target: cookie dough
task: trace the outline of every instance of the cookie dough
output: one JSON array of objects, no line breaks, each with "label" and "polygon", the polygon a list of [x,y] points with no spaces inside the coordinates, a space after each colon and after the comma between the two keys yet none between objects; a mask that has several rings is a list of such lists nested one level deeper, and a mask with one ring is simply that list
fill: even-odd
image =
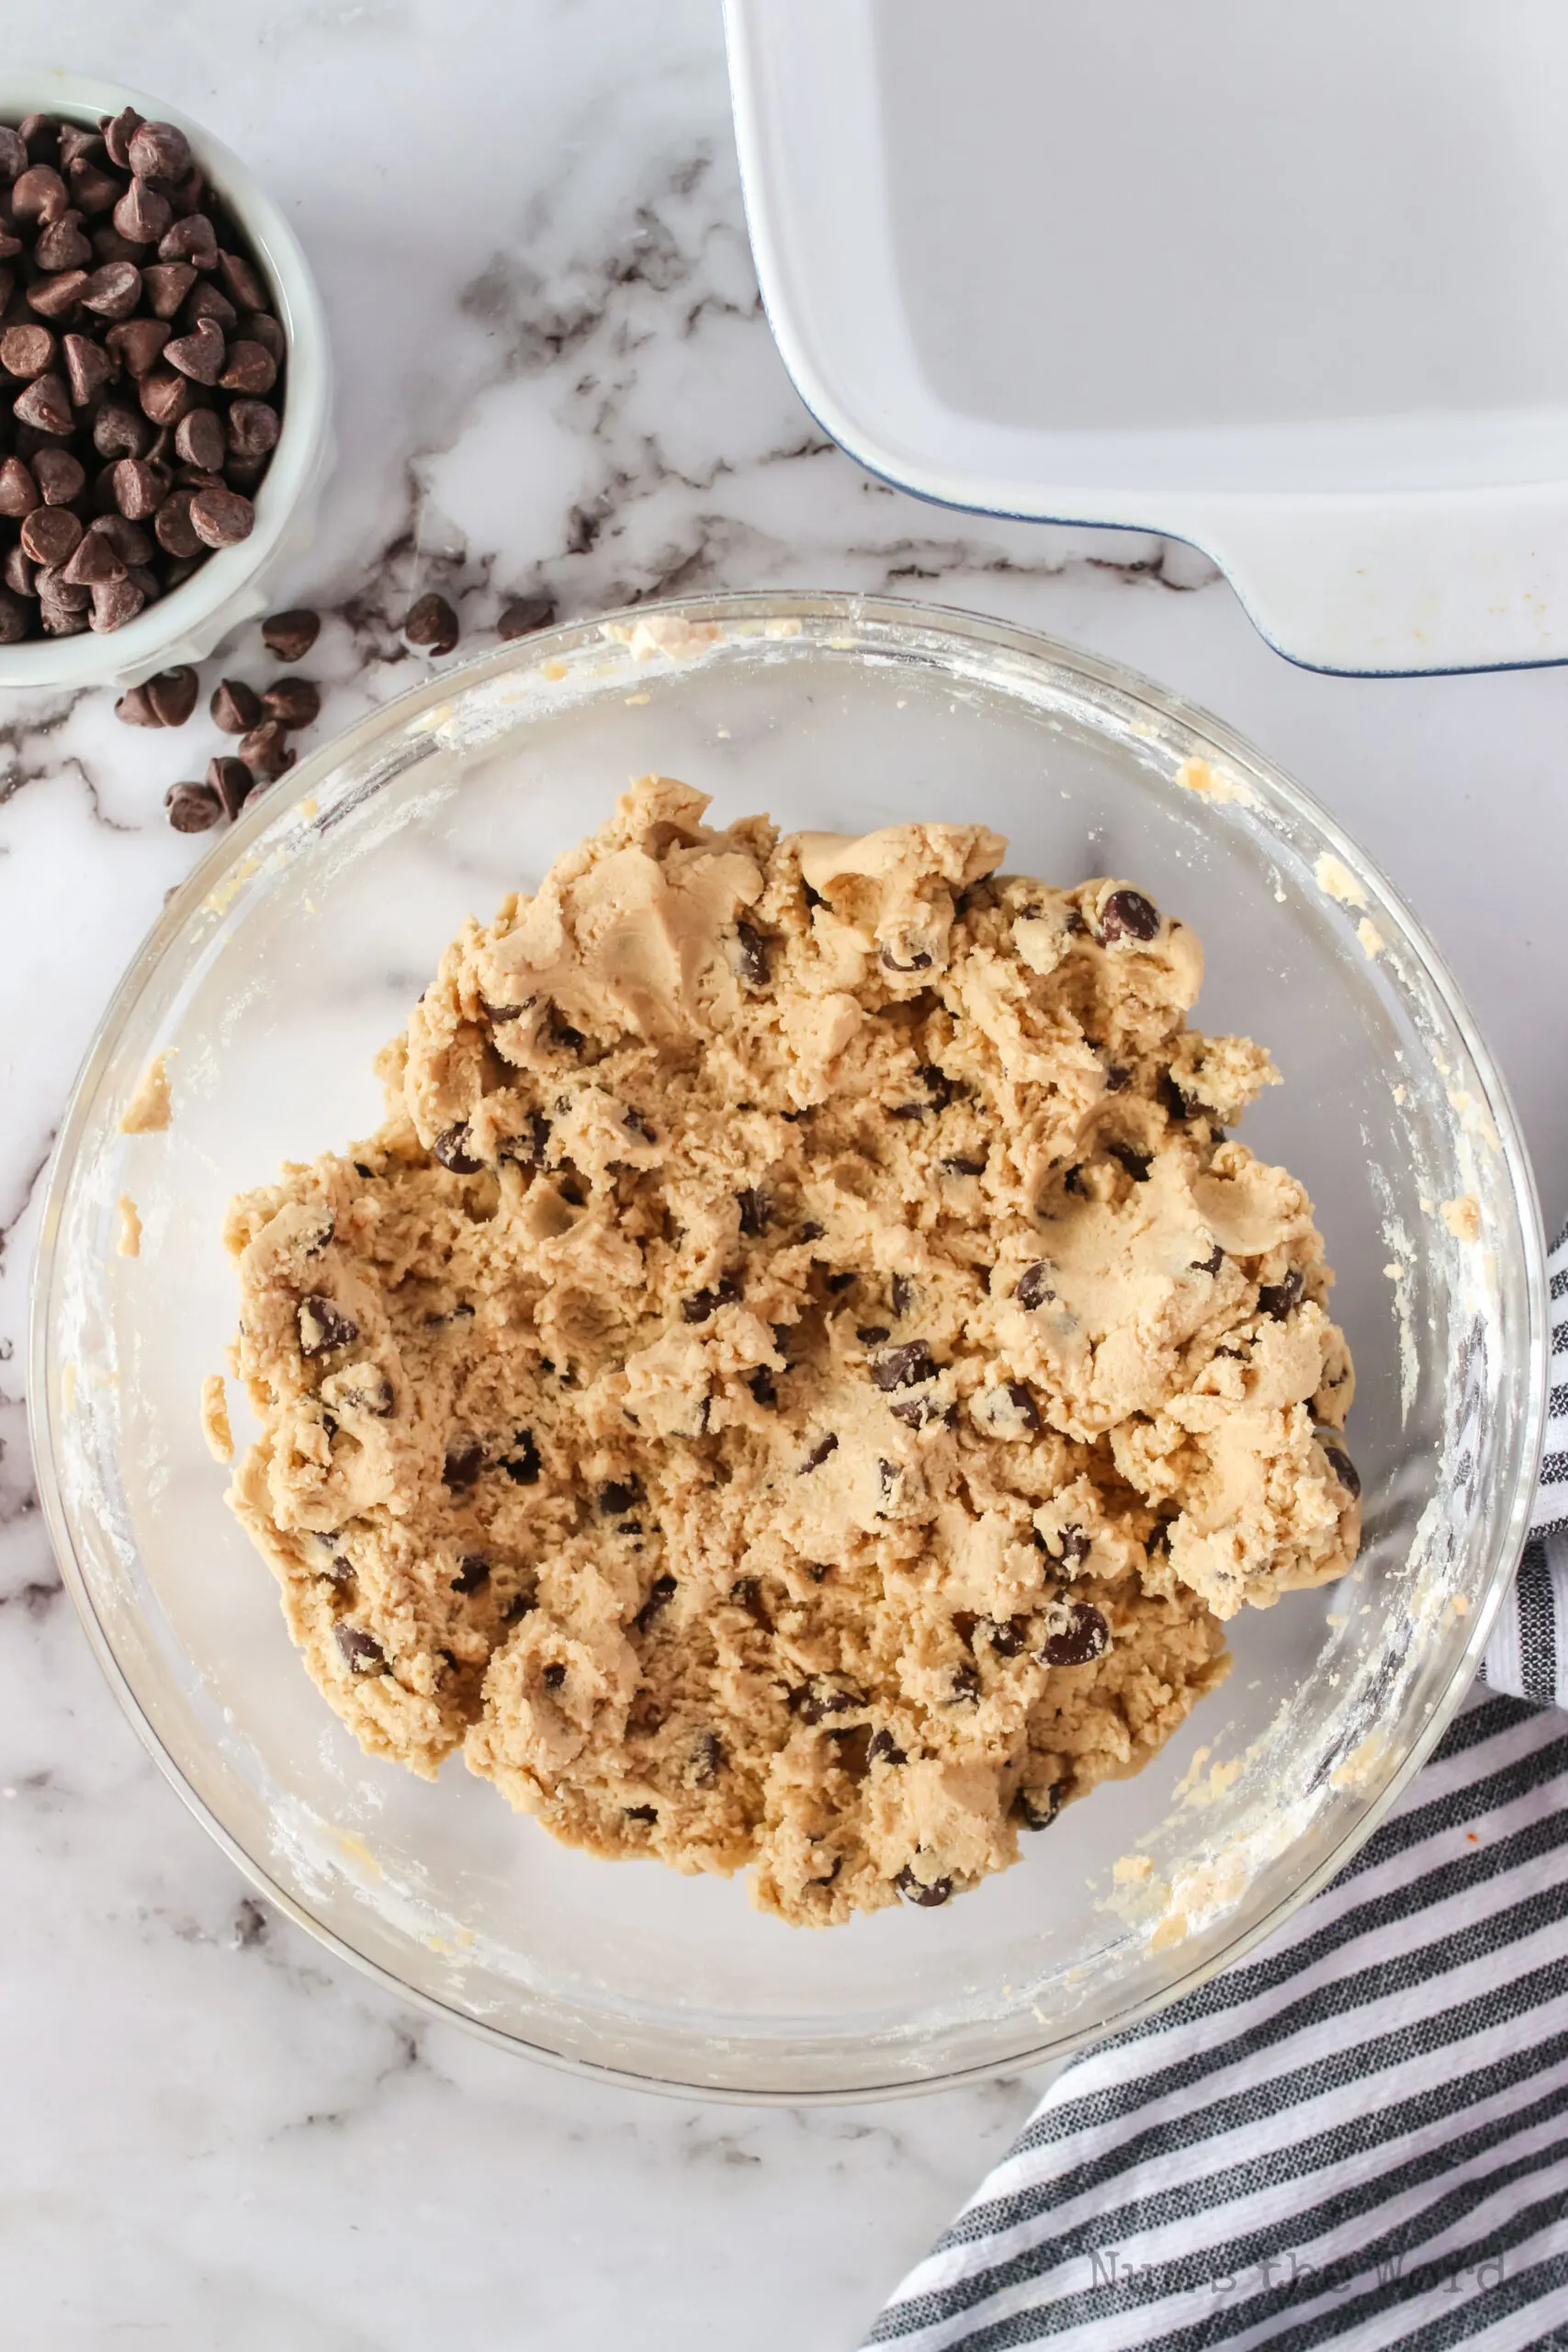
[{"label": "cookie dough", "polygon": [[1186,1027],[1202,974],[1198,940],[1124,880],[1061,888],[998,874],[1006,843],[981,825],[906,823],[861,838],[777,834],[762,817],[710,831],[700,793],[649,776],[526,898],[463,930],[382,1066],[388,1116],[376,1136],[237,1199],[228,1223],[243,1295],[235,1363],[263,1424],[231,1498],[281,1580],[288,1624],[321,1690],[368,1750],[432,1775],[452,1749],[558,1837],[606,1857],[656,1856],[685,1871],[751,1870],[755,1901],[789,1921],[822,1925],[901,1900],[933,1905],[1007,1865],[1067,1800],[1142,1766],[1225,1670],[1221,1620],[1342,1573],[1359,1543],[1358,1481],[1340,1436],[1353,1380],[1306,1192],[1224,1132],[1275,1073],[1260,1046]]}]

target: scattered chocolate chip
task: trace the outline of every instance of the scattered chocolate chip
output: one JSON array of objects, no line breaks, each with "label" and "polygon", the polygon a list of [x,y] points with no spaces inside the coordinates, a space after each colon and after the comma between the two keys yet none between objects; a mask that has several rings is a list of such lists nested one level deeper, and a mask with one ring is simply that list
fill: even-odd
[{"label": "scattered chocolate chip", "polygon": [[951,1422],[953,1418],[953,1408],[947,1406],[937,1396],[931,1396],[890,1405],[889,1409],[894,1418],[917,1432],[936,1421]]},{"label": "scattered chocolate chip", "polygon": [[491,1571],[491,1556],[482,1550],[462,1555],[459,1564],[459,1571],[451,1587],[454,1593],[468,1595],[481,1589],[490,1582]]},{"label": "scattered chocolate chip", "polygon": [[747,1385],[755,1402],[765,1408],[774,1408],[778,1400],[776,1383],[772,1369],[766,1366],[759,1366],[748,1373],[745,1376]]},{"label": "scattered chocolate chip", "polygon": [[1003,1392],[1011,1409],[1030,1435],[1037,1434],[1041,1426],[1039,1414],[1031,1392],[1023,1384],[1015,1381],[1005,1384]]},{"label": "scattered chocolate chip", "polygon": [[929,1344],[922,1340],[917,1340],[901,1346],[886,1350],[878,1356],[872,1367],[874,1383],[878,1389],[886,1392],[912,1386],[935,1377],[937,1370]]},{"label": "scattered chocolate chip", "polygon": [[1064,1190],[1080,1197],[1088,1197],[1087,1188],[1083,1181],[1081,1164],[1075,1164],[1066,1170],[1063,1178]]},{"label": "scattered chocolate chip", "polygon": [[672,1575],[663,1574],[654,1579],[647,1598],[637,1614],[634,1622],[638,1631],[646,1633],[655,1619],[668,1604],[677,1591],[677,1580]]},{"label": "scattered chocolate chip", "polygon": [[533,1594],[517,1593],[506,1603],[500,1612],[502,1623],[508,1624],[514,1623],[538,1605]]},{"label": "scattered chocolate chip", "polygon": [[555,619],[557,608],[555,599],[546,592],[513,598],[503,607],[497,622],[497,633],[503,641],[510,641],[546,628]]},{"label": "scattered chocolate chip", "polygon": [[1032,1790],[1019,1788],[1013,1802],[1013,1813],[1023,1827],[1032,1831],[1043,1830],[1052,1825],[1061,1810],[1061,1784],[1054,1782]]},{"label": "scattered chocolate chip", "polygon": [[548,1663],[543,1669],[541,1679],[546,1688],[558,1690],[564,1686],[567,1676],[567,1668],[562,1662]]},{"label": "scattered chocolate chip", "polygon": [[1299,1269],[1291,1267],[1279,1283],[1259,1286],[1258,1303],[1259,1312],[1276,1319],[1284,1320],[1302,1298],[1303,1287],[1303,1276]]},{"label": "scattered chocolate chip", "polygon": [[457,615],[449,601],[436,592],[428,592],[416,600],[405,617],[402,633],[411,644],[426,649],[435,656],[446,655],[457,646],[460,632]]},{"label": "scattered chocolate chip", "polygon": [[1160,1074],[1156,1089],[1156,1098],[1170,1119],[1179,1123],[1190,1122],[1196,1114],[1200,1106],[1177,1083],[1169,1069]]},{"label": "scattered chocolate chip", "polygon": [[1130,1082],[1131,1073],[1127,1068],[1120,1065],[1108,1065],[1104,1072],[1106,1091],[1113,1093],[1124,1091]]},{"label": "scattered chocolate chip", "polygon": [[887,945],[884,945],[880,952],[880,960],[884,967],[892,971],[903,973],[931,968],[933,959],[929,952],[919,949],[906,964],[897,961]]},{"label": "scattered chocolate chip", "polygon": [[838,1448],[840,1441],[836,1433],[830,1432],[820,1439],[800,1464],[799,1476],[814,1471],[828,1460]]},{"label": "scattered chocolate chip", "polygon": [[241,681],[224,678],[220,681],[209,700],[209,714],[213,723],[224,733],[242,736],[261,722],[262,716],[261,699],[250,685]]},{"label": "scattered chocolate chip", "polygon": [[1213,1276],[1221,1272],[1224,1261],[1224,1250],[1216,1241],[1210,1255],[1201,1261],[1191,1262],[1190,1271],[1200,1272]]},{"label": "scattered chocolate chip", "polygon": [[743,921],[736,922],[739,975],[750,988],[760,989],[767,985],[770,976],[770,956],[768,941],[751,924]]},{"label": "scattered chocolate chip", "polygon": [[267,650],[284,662],[291,664],[304,659],[311,650],[319,634],[321,624],[320,616],[310,608],[297,608],[269,616],[263,624],[262,636]]},{"label": "scattered chocolate chip", "polygon": [[643,1804],[624,1808],[624,1816],[626,1820],[649,1825],[657,1823],[658,1817],[657,1806],[649,1804]]},{"label": "scattered chocolate chip", "polygon": [[206,779],[208,786],[217,792],[225,812],[232,821],[261,781],[244,762],[235,757],[220,755],[209,762]]},{"label": "scattered chocolate chip", "polygon": [[387,1663],[382,1645],[369,1633],[340,1620],[333,1627],[334,1638],[342,1658],[352,1673],[358,1675],[380,1674],[387,1670]]},{"label": "scattered chocolate chip", "polygon": [[[152,715],[151,723],[168,729],[186,725],[193,713],[198,691],[197,670],[187,665],[181,665],[148,679],[143,686],[134,691],[144,696]],[[122,715],[117,704],[117,715]]]},{"label": "scattered chocolate chip", "polygon": [[727,1761],[725,1749],[716,1734],[709,1729],[699,1734],[694,1746],[690,1769],[690,1777],[699,1784],[710,1783],[716,1779]]},{"label": "scattered chocolate chip", "polygon": [[940,1166],[944,1173],[956,1177],[977,1177],[985,1173],[987,1163],[985,1159],[961,1156],[950,1156],[941,1159]]},{"label": "scattered chocolate chip", "polygon": [[209,830],[219,821],[223,810],[218,796],[208,785],[183,781],[172,786],[165,795],[164,805],[169,823],[176,831],[193,833]]},{"label": "scattered chocolate chip", "polygon": [[951,1695],[945,1704],[966,1704],[977,1702],[982,1693],[982,1680],[976,1667],[972,1663],[963,1663],[952,1670],[950,1680]]},{"label": "scattered chocolate chip", "polygon": [[893,1768],[908,1762],[906,1752],[898,1747],[892,1734],[884,1727],[874,1733],[868,1747],[868,1763],[883,1762]]},{"label": "scattered chocolate chip", "polygon": [[863,1699],[859,1692],[837,1684],[825,1676],[813,1676],[808,1681],[789,1690],[786,1700],[790,1710],[808,1724],[814,1724],[830,1715],[850,1711],[863,1705]]},{"label": "scattered chocolate chip", "polygon": [[548,1032],[550,1042],[558,1048],[574,1053],[581,1050],[585,1042],[584,1034],[563,1017],[553,1004],[549,1007]]},{"label": "scattered chocolate chip", "polygon": [[1146,943],[1157,936],[1161,920],[1157,908],[1143,893],[1124,886],[1111,893],[1101,908],[1100,917],[1100,935],[1102,942],[1109,943],[1125,937]]},{"label": "scattered chocolate chip", "polygon": [[830,1294],[840,1295],[853,1287],[859,1278],[852,1270],[830,1272],[826,1278],[826,1287]]},{"label": "scattered chocolate chip", "polygon": [[468,1148],[469,1131],[466,1123],[458,1122],[441,1132],[434,1139],[432,1148],[435,1159],[450,1171],[465,1177],[482,1172],[484,1163],[472,1156]]},{"label": "scattered chocolate chip", "polygon": [[622,1123],[627,1130],[646,1142],[652,1143],[657,1141],[656,1131],[642,1113],[635,1106],[626,1106],[622,1113]]},{"label": "scattered chocolate chip", "polygon": [[1027,1645],[1029,1637],[1029,1620],[1025,1617],[1020,1616],[1005,1620],[987,1619],[982,1621],[981,1633],[995,1654],[1006,1659],[1021,1655]]},{"label": "scattered chocolate chip", "polygon": [[807,1243],[822,1238],[825,1233],[825,1227],[817,1220],[807,1220],[799,1227],[797,1238],[800,1242]]},{"label": "scattered chocolate chip", "polygon": [[484,1448],[477,1439],[463,1437],[449,1445],[444,1456],[443,1475],[445,1485],[457,1491],[471,1487],[478,1479],[484,1466]]},{"label": "scattered chocolate chip", "polygon": [[880,1457],[878,1464],[879,1482],[881,1500],[885,1503],[891,1499],[897,1488],[902,1474],[897,1464]]},{"label": "scattered chocolate chip", "polygon": [[603,1515],[621,1518],[630,1511],[640,1497],[640,1487],[637,1481],[611,1480],[601,1484],[596,1498],[597,1508]]},{"label": "scattered chocolate chip", "polygon": [[301,1354],[308,1358],[316,1357],[350,1343],[359,1337],[359,1326],[354,1317],[323,1295],[310,1295],[301,1299],[299,1313]]},{"label": "scattered chocolate chip", "polygon": [[499,1459],[498,1465],[513,1483],[529,1487],[538,1481],[542,1468],[541,1457],[531,1429],[520,1429],[515,1432],[510,1451]]},{"label": "scattered chocolate chip", "polygon": [[834,1748],[833,1761],[851,1780],[858,1783],[868,1775],[873,1731],[869,1724],[860,1724],[831,1729],[829,1735]]},{"label": "scattered chocolate chip", "polygon": [[1108,1154],[1117,1161],[1135,1182],[1147,1182],[1152,1164],[1152,1155],[1140,1152],[1125,1142],[1118,1140],[1108,1140],[1105,1147]]},{"label": "scattered chocolate chip", "polygon": [[953,1883],[950,1877],[942,1877],[928,1883],[919,1879],[909,1865],[906,1865],[897,1874],[894,1883],[898,1892],[909,1902],[920,1907],[937,1907],[946,1904],[953,1894]]},{"label": "scattered chocolate chip", "polygon": [[1102,1613],[1091,1604],[1076,1600],[1068,1605],[1069,1623],[1063,1631],[1048,1636],[1040,1654],[1042,1662],[1051,1668],[1075,1667],[1091,1661],[1105,1654],[1110,1646],[1110,1629]]},{"label": "scattered chocolate chip", "polygon": [[760,1188],[746,1188],[737,1195],[739,1216],[739,1229],[742,1235],[754,1238],[763,1233],[769,1222],[771,1212],[771,1204],[767,1193]]},{"label": "scattered chocolate chip", "polygon": [[238,741],[237,754],[260,780],[273,781],[295,763],[297,754],[287,743],[285,731],[276,720],[266,719],[250,729]]},{"label": "scattered chocolate chip", "polygon": [[1169,1521],[1163,1520],[1156,1521],[1145,1542],[1145,1555],[1152,1560],[1169,1555]]},{"label": "scattered chocolate chip", "polygon": [[893,1276],[891,1286],[891,1303],[893,1315],[896,1320],[901,1319],[908,1315],[915,1301],[915,1285],[908,1277],[899,1274]]},{"label": "scattered chocolate chip", "polygon": [[879,1346],[890,1338],[890,1328],[884,1325],[863,1325],[856,1328],[856,1337],[860,1343],[868,1347]]},{"label": "scattered chocolate chip", "polygon": [[1353,1499],[1360,1497],[1362,1488],[1360,1477],[1346,1450],[1339,1433],[1336,1430],[1321,1427],[1314,1430],[1314,1436],[1336,1477]]}]

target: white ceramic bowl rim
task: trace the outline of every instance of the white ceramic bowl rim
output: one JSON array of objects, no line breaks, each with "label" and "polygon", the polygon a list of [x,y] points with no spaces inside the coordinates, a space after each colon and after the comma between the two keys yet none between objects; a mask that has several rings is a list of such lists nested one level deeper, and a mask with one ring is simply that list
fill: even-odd
[{"label": "white ceramic bowl rim", "polygon": [[0,72],[0,120],[17,119],[33,110],[94,122],[130,106],[148,119],[167,120],[185,131],[206,175],[245,232],[255,257],[269,278],[288,342],[287,383],[278,444],[255,499],[256,525],[245,541],[214,552],[189,581],[115,632],[32,640],[0,649],[0,687],[81,687],[154,672],[164,653],[180,650],[187,638],[205,639],[204,650],[223,633],[225,610],[274,557],[322,460],[330,426],[332,374],[325,318],[320,296],[298,239],[279,207],[233,152],[188,115],[146,93],[72,73]]}]

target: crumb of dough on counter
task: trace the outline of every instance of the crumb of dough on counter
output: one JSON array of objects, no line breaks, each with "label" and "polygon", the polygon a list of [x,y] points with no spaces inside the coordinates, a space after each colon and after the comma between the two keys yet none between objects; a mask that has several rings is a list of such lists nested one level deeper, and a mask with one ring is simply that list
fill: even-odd
[{"label": "crumb of dough on counter", "polygon": [[1461,1241],[1474,1242],[1481,1238],[1481,1216],[1478,1203],[1472,1195],[1465,1194],[1444,1202],[1440,1212],[1444,1222],[1452,1236]]},{"label": "crumb of dough on counter", "polygon": [[126,1258],[140,1257],[142,1234],[141,1219],[134,1203],[129,1194],[121,1194],[118,1204],[120,1224],[116,1253]]},{"label": "crumb of dough on counter", "polygon": [[1349,907],[1359,908],[1365,905],[1364,891],[1353,873],[1341,860],[1331,853],[1325,852],[1315,861],[1314,875],[1318,886],[1326,895]]},{"label": "crumb of dough on counter", "polygon": [[234,1447],[228,1412],[225,1385],[221,1375],[215,1374],[204,1376],[201,1392],[201,1425],[206,1442],[214,1460],[226,1464],[233,1460]]},{"label": "crumb of dough on counter", "polygon": [[120,1132],[127,1135],[160,1132],[168,1128],[172,1116],[170,1085],[166,1069],[166,1055],[159,1054],[148,1064],[121,1116]]},{"label": "crumb of dough on counter", "polygon": [[1386,942],[1382,934],[1370,918],[1363,916],[1357,927],[1357,937],[1364,954],[1370,961],[1374,960],[1385,949]]},{"label": "crumb of dough on counter", "polygon": [[560,1840],[607,1859],[655,1858],[683,1872],[750,1873],[753,1901],[788,1923],[825,1927],[890,1905],[937,1907],[1049,1843],[1061,1807],[1142,1768],[1226,1673],[1225,1621],[1342,1575],[1359,1544],[1359,1480],[1342,1435],[1354,1380],[1307,1192],[1228,1132],[1277,1073],[1262,1046],[1189,1026],[1203,973],[1197,937],[1131,880],[1100,876],[1066,888],[1003,871],[1006,842],[980,823],[902,822],[863,836],[780,833],[761,815],[710,828],[705,795],[654,775],[489,923],[468,921],[379,1066],[387,1113],[377,1133],[238,1196],[226,1223],[242,1295],[236,1363],[262,1430],[236,1470],[230,1500],[280,1582],[287,1623],[321,1692],[369,1751],[430,1777],[454,1754]]}]

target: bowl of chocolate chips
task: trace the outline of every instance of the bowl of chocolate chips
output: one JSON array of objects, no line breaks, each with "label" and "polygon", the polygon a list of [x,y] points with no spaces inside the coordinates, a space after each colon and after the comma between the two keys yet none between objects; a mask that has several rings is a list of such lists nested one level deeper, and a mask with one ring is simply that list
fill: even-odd
[{"label": "bowl of chocolate chips", "polygon": [[0,685],[71,687],[141,679],[177,662],[198,660],[240,622],[263,609],[276,568],[307,539],[330,451],[331,368],[320,299],[297,240],[277,207],[226,147],[174,108],[121,88],[67,75],[0,77]]}]

